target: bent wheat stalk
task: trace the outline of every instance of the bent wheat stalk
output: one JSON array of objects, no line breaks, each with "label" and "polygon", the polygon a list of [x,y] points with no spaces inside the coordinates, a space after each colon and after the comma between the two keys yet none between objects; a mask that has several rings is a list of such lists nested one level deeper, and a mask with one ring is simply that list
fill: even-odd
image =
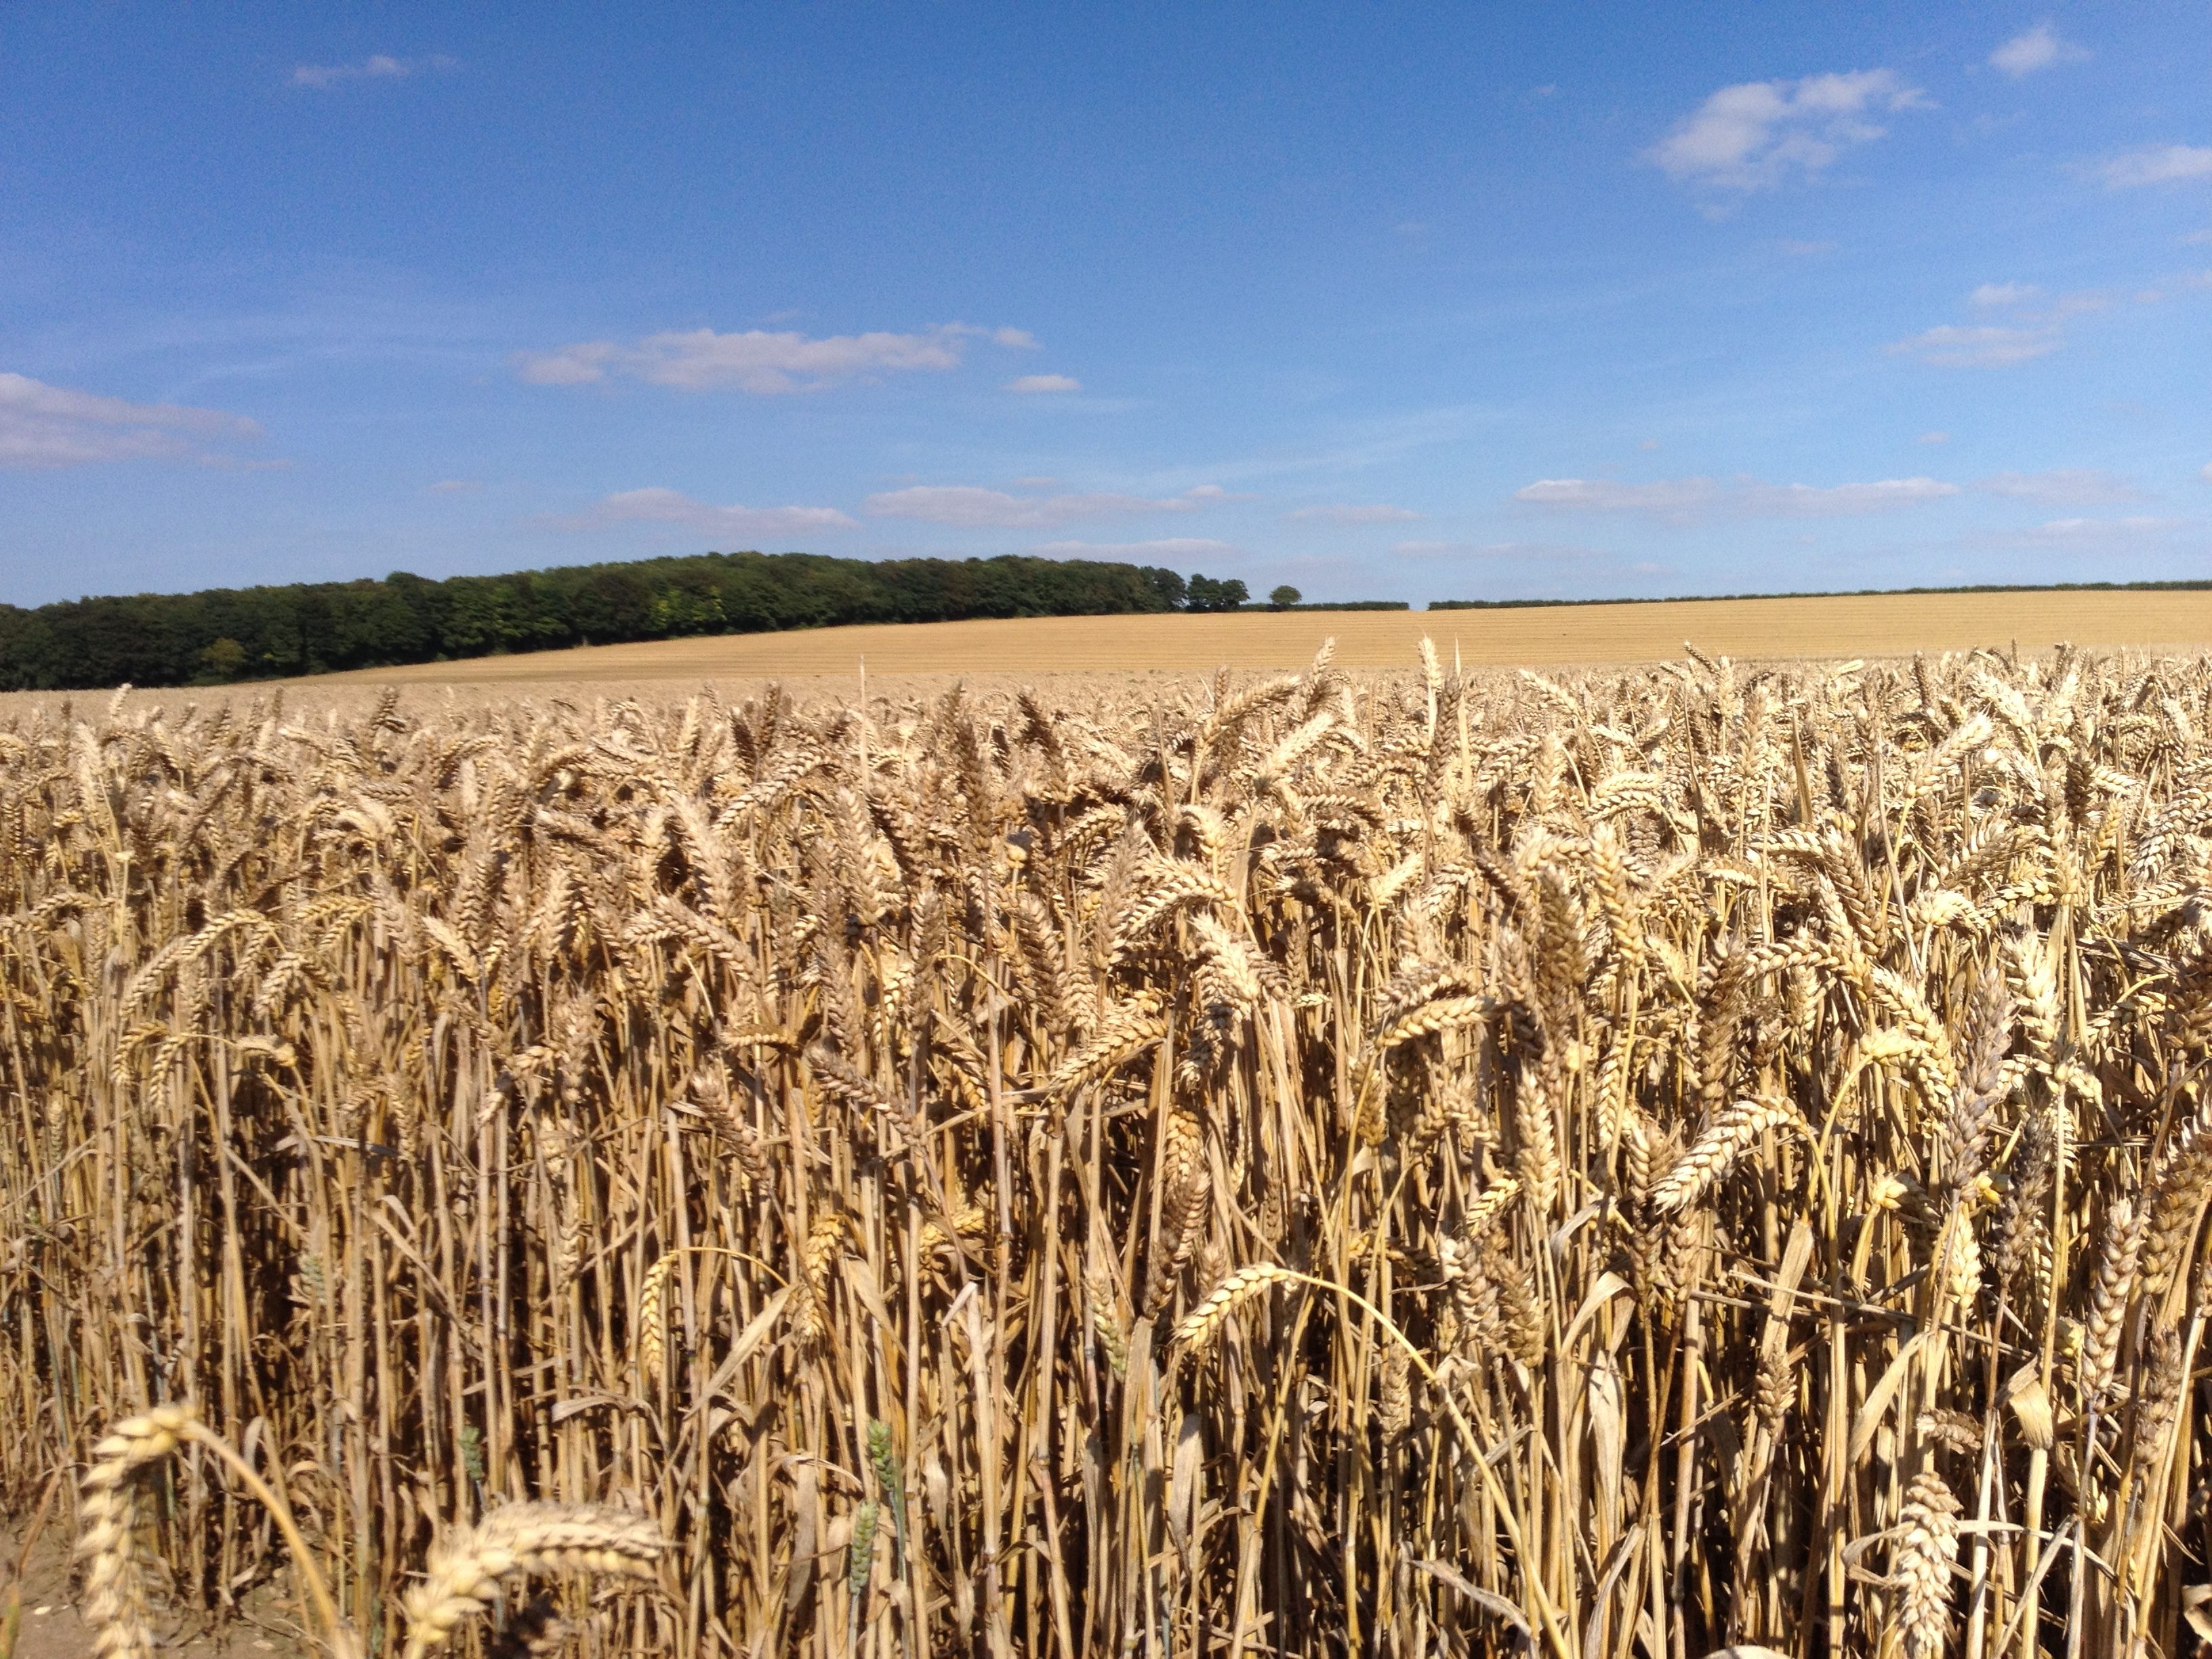
[{"label": "bent wheat stalk", "polygon": [[206,1427],[191,1406],[170,1403],[117,1423],[94,1449],[93,1465],[82,1480],[82,1525],[78,1553],[86,1560],[85,1617],[94,1626],[95,1652],[104,1659],[135,1659],[152,1652],[139,1557],[140,1489],[151,1470],[187,1442],[203,1446],[225,1463],[268,1511],[285,1540],[321,1626],[333,1659],[356,1659],[360,1645],[340,1616],[325,1579],[282,1494],[267,1484],[224,1438]]}]

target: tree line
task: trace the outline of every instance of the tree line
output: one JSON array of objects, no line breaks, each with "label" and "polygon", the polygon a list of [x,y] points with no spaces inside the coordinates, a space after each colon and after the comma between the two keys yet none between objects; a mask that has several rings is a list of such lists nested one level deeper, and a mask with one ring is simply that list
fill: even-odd
[{"label": "tree line", "polygon": [[812,555],[734,551],[435,580],[400,573],[379,580],[210,590],[187,594],[95,597],[26,609],[0,604],[0,690],[204,684],[386,666],[584,645],[858,623],[1234,609],[1246,602],[1244,584],[1127,563],[1022,556],[871,562]]}]

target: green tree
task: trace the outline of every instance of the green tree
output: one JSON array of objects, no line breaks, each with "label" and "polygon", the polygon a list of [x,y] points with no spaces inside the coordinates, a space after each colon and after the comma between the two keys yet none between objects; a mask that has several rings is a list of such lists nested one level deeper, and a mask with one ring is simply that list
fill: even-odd
[{"label": "green tree", "polygon": [[1234,611],[1247,601],[1249,593],[1246,585],[1239,579],[1217,580],[1195,572],[1188,580],[1187,609],[1194,612],[1223,612]]},{"label": "green tree", "polygon": [[1301,591],[1293,586],[1284,584],[1274,587],[1270,592],[1268,598],[1271,606],[1278,611],[1295,605],[1300,602],[1302,596]]},{"label": "green tree", "polygon": [[208,682],[221,683],[239,679],[244,673],[247,664],[247,653],[241,642],[225,635],[216,639],[198,653],[198,663],[202,678]]}]

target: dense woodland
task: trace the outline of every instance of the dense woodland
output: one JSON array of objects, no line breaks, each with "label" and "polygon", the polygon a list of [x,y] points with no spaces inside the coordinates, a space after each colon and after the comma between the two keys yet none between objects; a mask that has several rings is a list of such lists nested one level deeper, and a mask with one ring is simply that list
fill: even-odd
[{"label": "dense woodland", "polygon": [[1018,557],[873,561],[736,551],[434,580],[403,573],[376,580],[86,599],[27,609],[0,605],[0,690],[220,683],[602,643],[860,623],[1235,608],[1247,599],[1243,585],[1124,563]]}]

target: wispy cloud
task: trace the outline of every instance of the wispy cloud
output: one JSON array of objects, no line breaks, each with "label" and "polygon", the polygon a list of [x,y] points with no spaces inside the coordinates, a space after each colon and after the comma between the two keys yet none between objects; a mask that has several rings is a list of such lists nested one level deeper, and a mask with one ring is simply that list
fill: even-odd
[{"label": "wispy cloud", "polygon": [[1002,389],[1014,393],[1029,394],[1073,393],[1082,390],[1080,382],[1073,377],[1054,374],[1040,374],[1019,376],[1004,385]]},{"label": "wispy cloud", "polygon": [[1796,483],[1772,484],[1744,476],[1724,481],[1703,476],[1633,484],[1613,480],[1567,478],[1539,480],[1515,492],[1515,501],[1558,511],[1632,514],[1676,523],[1756,518],[1819,518],[1858,516],[1921,505],[1960,494],[1959,485],[1923,477],[1881,480],[1821,487]]},{"label": "wispy cloud", "polygon": [[1410,509],[1386,503],[1311,505],[1285,513],[1284,519],[1294,521],[1317,521],[1346,526],[1381,523],[1398,523],[1417,521],[1422,515]]},{"label": "wispy cloud", "polygon": [[550,520],[551,527],[574,532],[600,531],[635,524],[654,524],[730,537],[772,538],[794,537],[854,527],[855,520],[832,507],[791,506],[757,508],[738,505],[720,506],[701,501],[668,487],[648,487],[611,495],[579,513]]},{"label": "wispy cloud", "polygon": [[[2045,299],[2041,289],[2030,283],[1984,283],[1967,295],[1968,304],[1979,311],[2005,313],[2006,322],[1938,325],[1887,345],[1889,355],[1912,356],[1936,366],[1954,368],[2005,368],[2050,355],[2065,344],[2064,325],[2075,317],[2112,310],[2120,301],[2109,293],[2085,289]],[[2185,292],[2212,287],[2212,274],[2188,273],[2171,280],[2166,288],[2146,288],[2128,297],[2137,305],[2156,305]]]},{"label": "wispy cloud", "polygon": [[1735,84],[1717,90],[1645,155],[1677,181],[1744,192],[1775,187],[1792,176],[1810,176],[1827,167],[1847,149],[1881,138],[1887,130],[1869,118],[1875,114],[1928,106],[1925,96],[1887,69]]},{"label": "wispy cloud", "polygon": [[980,486],[922,486],[871,495],[863,507],[872,516],[915,520],[962,528],[1046,528],[1088,519],[1163,512],[1186,513],[1226,496],[1218,486],[1203,484],[1174,497],[1160,498],[1105,492],[1019,495]]},{"label": "wispy cloud", "polygon": [[2212,147],[2174,143],[2160,146],[2150,146],[2118,155],[2090,166],[2087,170],[2111,189],[2123,189],[2212,178]]},{"label": "wispy cloud", "polygon": [[1990,494],[2052,505],[2096,505],[2139,499],[2141,492],[2123,477],[2095,469],[2068,468],[2031,473],[2008,471],[1978,481],[1976,489]]},{"label": "wispy cloud", "polygon": [[294,69],[289,80],[293,86],[322,89],[330,89],[349,81],[405,79],[422,73],[448,71],[458,67],[457,59],[441,54],[416,58],[405,58],[376,53],[358,63],[331,64],[301,64]]},{"label": "wispy cloud", "polygon": [[2089,52],[2061,38],[2048,22],[2042,22],[2006,41],[1990,54],[1988,64],[2015,80],[2063,63],[2087,60]]},{"label": "wispy cloud", "polygon": [[1933,430],[1918,435],[1915,442],[1926,446],[1938,446],[1948,444],[1951,440],[1951,434],[1942,430]]},{"label": "wispy cloud", "polygon": [[208,409],[163,404],[143,404],[80,390],[54,386],[20,374],[0,372],[0,469],[44,470],[132,459],[179,459],[219,466],[240,465],[234,457],[203,447],[206,444],[258,438],[263,429],[250,419]]},{"label": "wispy cloud", "polygon": [[1989,545],[2035,547],[2124,546],[2161,541],[2188,526],[2189,521],[2181,519],[2137,515],[2117,519],[2073,517],[2050,520],[2029,529],[1987,532],[1976,539]]},{"label": "wispy cloud", "polygon": [[1240,551],[1231,544],[1215,539],[1181,538],[1123,543],[1096,543],[1075,540],[1063,540],[1044,543],[1031,550],[1038,554],[1059,556],[1125,558],[1167,558],[1236,556]]},{"label": "wispy cloud", "polygon": [[617,375],[687,392],[733,389],[763,395],[817,390],[853,379],[899,372],[948,370],[958,367],[967,344],[980,337],[1010,349],[1034,349],[1036,342],[1025,331],[950,323],[911,333],[881,331],[811,338],[793,331],[748,331],[722,334],[708,328],[657,332],[628,346],[605,341],[582,342],[547,351],[517,353],[512,361],[521,380],[538,386],[571,386],[599,383]]},{"label": "wispy cloud", "polygon": [[2014,366],[2057,351],[2062,340],[2055,326],[2021,327],[1991,325],[1942,325],[1889,344],[1885,349],[1893,356],[1909,356],[1938,367],[1993,368]]},{"label": "wispy cloud", "polygon": [[1400,556],[1419,559],[1463,558],[1489,560],[1538,560],[1551,562],[1606,559],[1613,556],[1607,550],[1572,544],[1542,541],[1511,541],[1482,544],[1434,539],[1408,539],[1394,544],[1391,552]]}]

